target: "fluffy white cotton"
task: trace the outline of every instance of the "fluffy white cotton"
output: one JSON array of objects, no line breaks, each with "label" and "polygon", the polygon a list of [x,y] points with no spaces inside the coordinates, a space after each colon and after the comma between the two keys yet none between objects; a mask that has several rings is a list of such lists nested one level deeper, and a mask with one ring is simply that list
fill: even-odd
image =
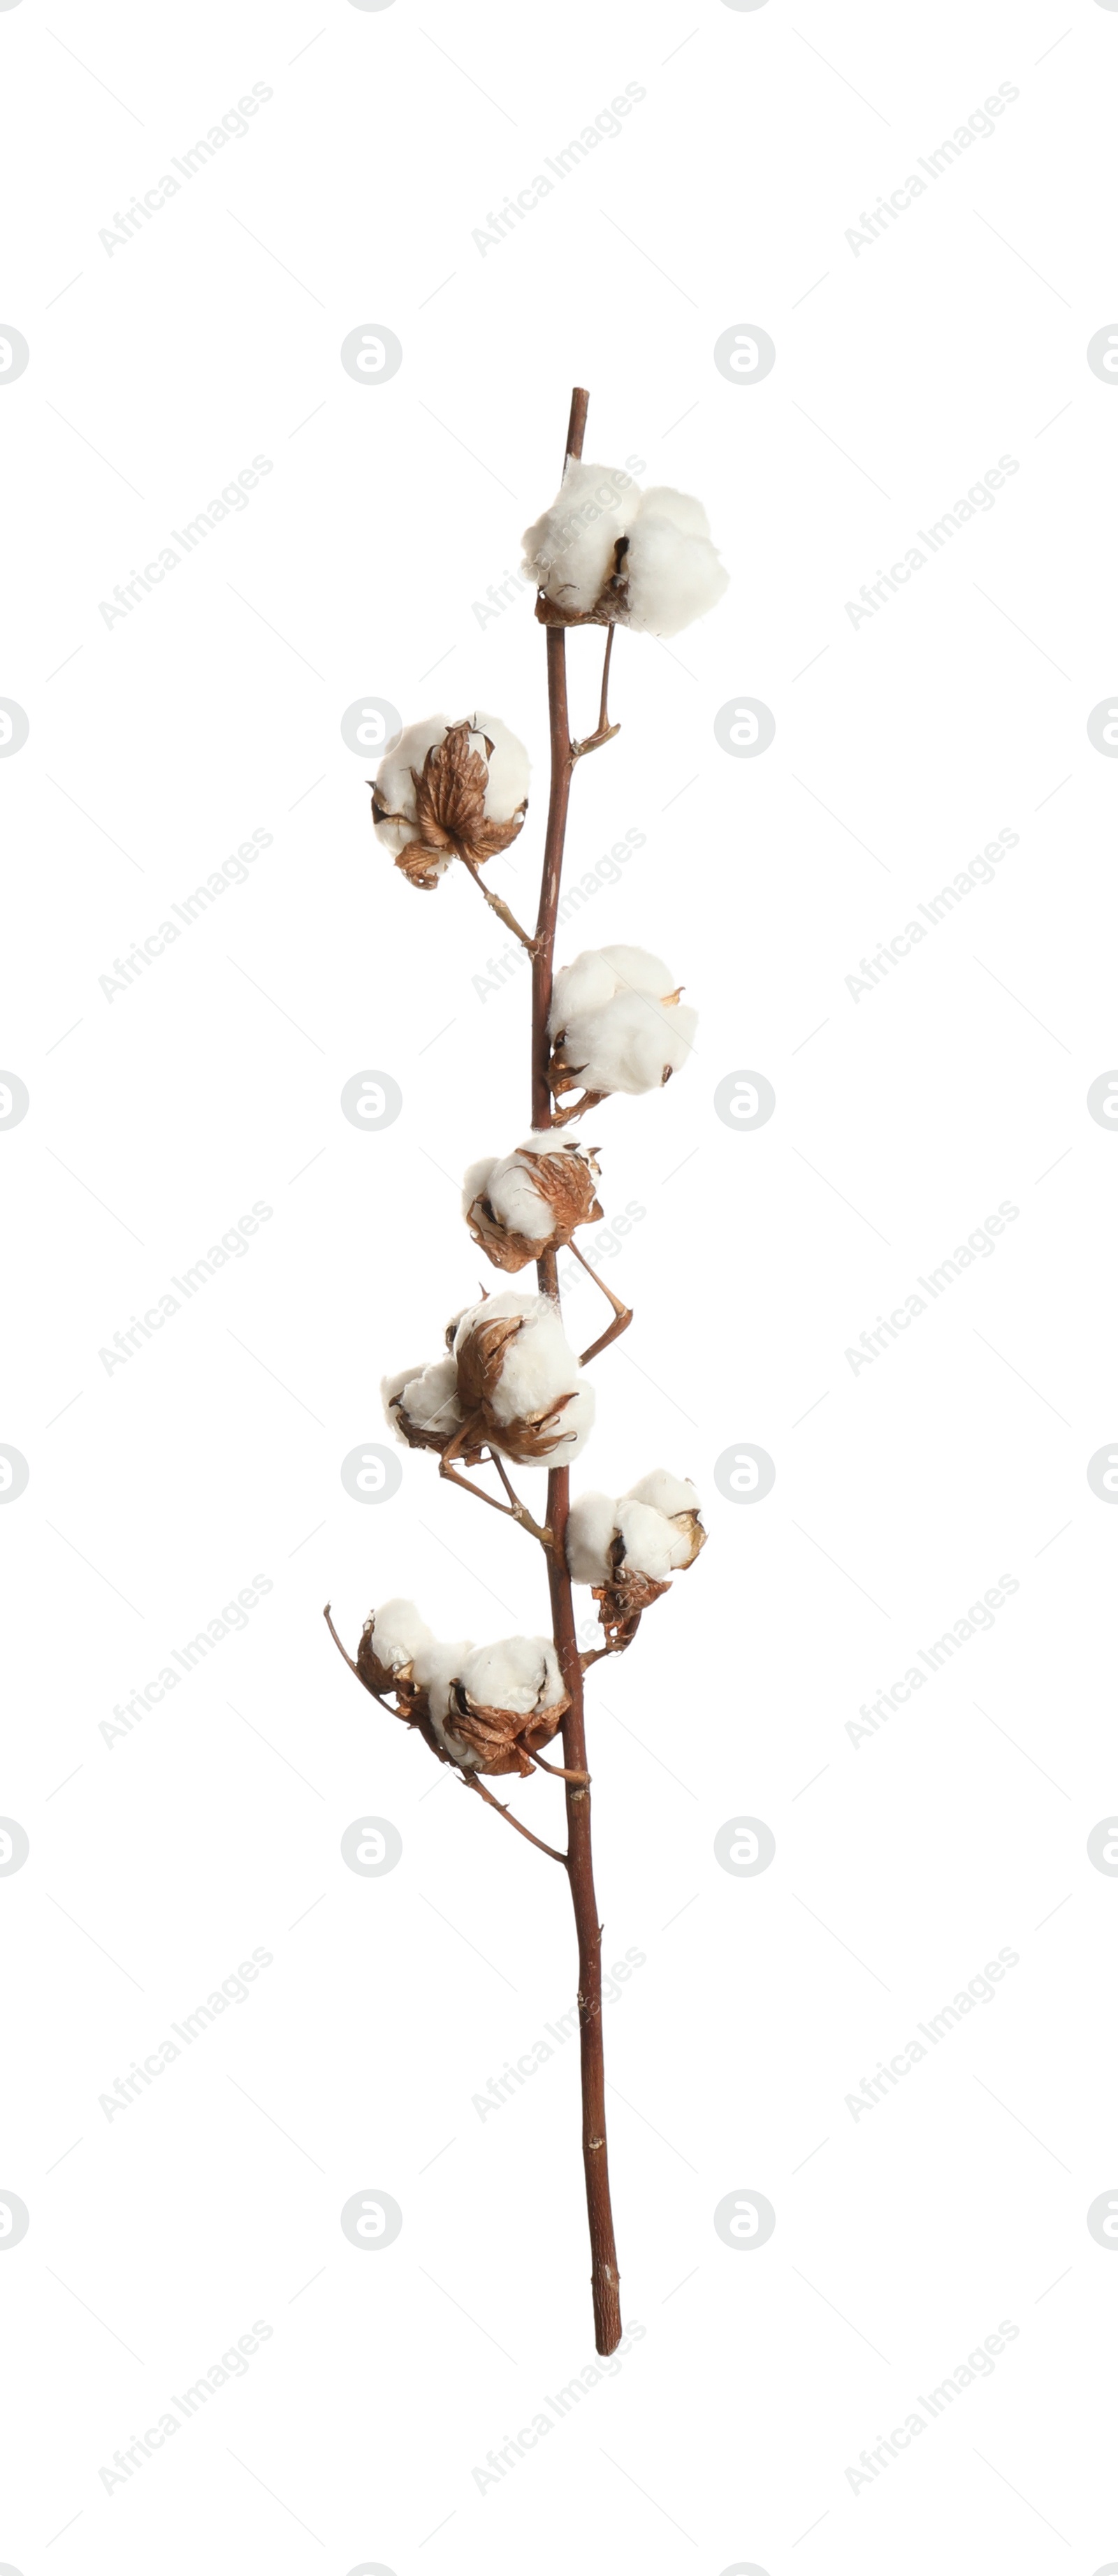
[{"label": "fluffy white cotton", "polygon": [[616,1505],[616,1519],[624,1550],[623,1563],[629,1569],[657,1581],[667,1581],[679,1552],[678,1543],[680,1536],[669,1519],[646,1503],[623,1500]]},{"label": "fluffy white cotton", "polygon": [[475,1705],[504,1709],[526,1718],[554,1707],[564,1696],[555,1650],[550,1640],[515,1636],[477,1649],[468,1658],[460,1676],[466,1694]]},{"label": "fluffy white cotton", "polygon": [[568,1015],[565,1025],[563,1058],[587,1090],[635,1095],[659,1087],[668,1073],[676,1071],[686,1062],[697,1026],[697,1012],[689,1005],[674,1002],[666,1004],[643,992],[621,992],[599,1010]]},{"label": "fluffy white cotton", "polygon": [[402,1410],[414,1427],[448,1437],[461,1426],[462,1416],[457,1397],[457,1372],[454,1360],[449,1356],[423,1366],[397,1372],[381,1381],[381,1393],[386,1419],[400,1441],[407,1446],[399,1419],[399,1408],[393,1408],[393,1398],[399,1397]]},{"label": "fluffy white cotton", "polygon": [[714,606],[726,590],[729,577],[711,541],[707,514],[698,499],[665,486],[642,491],[623,470],[570,462],[557,499],[525,535],[525,571],[557,606],[577,614],[592,610],[614,569],[617,539],[624,534],[628,541],[618,572],[624,588],[614,614],[635,631],[670,637]]},{"label": "fluffy white cotton", "polygon": [[497,1158],[492,1156],[479,1159],[468,1167],[464,1176],[462,1198],[462,1213],[467,1217],[475,1199],[486,1191],[490,1176],[497,1167]]},{"label": "fluffy white cotton", "polygon": [[669,1517],[684,1513],[697,1513],[701,1507],[698,1491],[690,1481],[677,1478],[668,1471],[658,1469],[650,1472],[632,1485],[623,1500],[645,1503]]},{"label": "fluffy white cotton", "polygon": [[485,737],[494,745],[488,759],[488,784],[484,801],[485,814],[497,822],[509,821],[528,797],[530,782],[530,762],[526,748],[502,720],[487,712],[475,710],[471,717],[471,748],[485,757]]},{"label": "fluffy white cotton", "polygon": [[624,566],[628,598],[627,621],[632,630],[670,637],[713,607],[725,592],[729,577],[710,540],[709,525],[702,505],[691,497],[661,486],[646,492],[631,527]]},{"label": "fluffy white cotton", "polygon": [[590,611],[612,569],[617,539],[626,532],[631,514],[639,500],[639,489],[625,470],[569,460],[557,498],[524,535],[524,572],[558,605],[576,612]]},{"label": "fluffy white cotton", "polygon": [[567,1523],[566,1544],[567,1566],[573,1581],[589,1585],[602,1585],[608,1581],[611,1571],[609,1553],[616,1531],[616,1505],[613,1499],[597,1492],[591,1491],[579,1496],[571,1506]]},{"label": "fluffy white cotton", "polygon": [[[492,1167],[485,1190],[495,1217],[510,1232],[520,1234],[530,1241],[545,1241],[554,1228],[554,1212],[534,1181],[531,1168],[521,1160],[522,1148],[498,1160]],[[554,1151],[554,1139],[529,1139],[529,1150]]]},{"label": "fluffy white cotton", "polygon": [[[440,1638],[431,1638],[427,1646],[421,1646],[412,1665],[412,1678],[428,1695],[430,1719],[439,1742],[447,1747],[443,1727],[454,1682],[461,1682],[461,1670],[474,1652],[474,1638],[462,1635],[456,1646],[443,1646]],[[477,1762],[477,1754],[468,1754],[472,1762]],[[462,1754],[456,1754],[457,1763]]]},{"label": "fluffy white cotton", "polygon": [[675,989],[670,969],[661,959],[637,947],[622,944],[580,953],[571,964],[560,969],[555,977],[548,1029],[553,1037],[568,1024],[571,1016],[598,1010],[622,992],[631,990],[659,997]]},{"label": "fluffy white cotton", "polygon": [[568,1568],[574,1581],[595,1585],[609,1582],[615,1573],[612,1550],[619,1535],[622,1547],[619,1570],[637,1573],[659,1582],[669,1580],[672,1572],[690,1566],[702,1543],[701,1529],[697,1535],[692,1516],[698,1513],[699,1497],[694,1485],[657,1469],[641,1479],[618,1501],[593,1491],[580,1496],[571,1506],[567,1527],[566,1549]]},{"label": "fluffy white cotton", "polygon": [[642,493],[638,516],[642,519],[650,518],[667,522],[683,534],[710,539],[710,529],[706,509],[696,497],[682,493],[670,487],[649,487]]},{"label": "fluffy white cotton", "polygon": [[571,1401],[565,1405],[559,1418],[562,1434],[548,1454],[546,1463],[549,1467],[570,1465],[584,1448],[595,1420],[596,1404],[595,1392],[588,1380],[583,1379]]},{"label": "fluffy white cotton", "polygon": [[436,1643],[414,1604],[403,1599],[392,1599],[375,1611],[372,1643],[378,1662],[397,1673],[423,1649]]},{"label": "fluffy white cotton", "polygon": [[[449,720],[441,713],[407,726],[394,749],[385,755],[377,771],[375,784],[378,801],[390,815],[399,815],[406,818],[400,822],[386,820],[375,824],[376,836],[395,858],[415,836],[415,790],[412,769],[421,773],[428,751],[444,738]],[[444,860],[439,868],[440,873],[448,862]]]}]

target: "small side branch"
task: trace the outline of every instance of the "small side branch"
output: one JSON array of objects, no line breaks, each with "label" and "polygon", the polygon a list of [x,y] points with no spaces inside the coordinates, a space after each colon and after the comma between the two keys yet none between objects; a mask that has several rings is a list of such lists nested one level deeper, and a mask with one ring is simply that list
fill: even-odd
[{"label": "small side branch", "polygon": [[633,1641],[631,1636],[623,1636],[610,1643],[594,1649],[583,1652],[579,1658],[584,1673],[599,1660],[607,1656],[625,1651]]},{"label": "small side branch", "polygon": [[354,1675],[361,1679],[357,1664],[349,1654],[343,1643],[333,1622],[331,1612],[331,1603],[326,1603],[323,1614],[330,1633],[340,1653]]},{"label": "small side branch", "polygon": [[598,726],[591,736],[571,744],[570,755],[572,762],[599,747],[616,736],[620,729],[618,724],[610,724],[608,717],[608,686],[615,627],[612,623],[608,627],[602,675]]},{"label": "small side branch", "polygon": [[463,1784],[475,1791],[523,1837],[562,1866],[567,1867],[567,1856],[536,1836],[511,1813],[510,1809],[497,1800],[484,1786],[475,1773],[462,1773]]},{"label": "small side branch", "polygon": [[633,1319],[632,1311],[617,1298],[586,1260],[572,1237],[569,1247],[576,1259],[599,1288],[614,1310],[614,1321],[598,1339],[581,1354],[578,1365],[583,1367],[623,1333]]},{"label": "small side branch", "polygon": [[524,930],[503,900],[485,882],[476,864],[461,850],[460,855],[469,874],[489,905],[532,957],[536,955],[536,942]]},{"label": "small side branch", "polygon": [[607,1095],[596,1091],[586,1091],[580,1099],[563,1109],[552,1107],[547,1123],[553,1127],[558,1128],[565,1126],[588,1110],[600,1104]]},{"label": "small side branch", "polygon": [[553,1777],[588,1785],[592,1776],[587,1771],[568,1769],[548,1763],[540,1754],[530,1752],[528,1757],[536,1768],[545,1772]]},{"label": "small side branch", "polygon": [[516,1495],[495,1453],[489,1451],[489,1463],[496,1465],[503,1484],[511,1499],[506,1503],[488,1494],[460,1472],[452,1462],[456,1443],[451,1443],[440,1457],[440,1475],[507,1517],[511,1517],[546,1547],[550,1545],[550,1530],[540,1526]]}]

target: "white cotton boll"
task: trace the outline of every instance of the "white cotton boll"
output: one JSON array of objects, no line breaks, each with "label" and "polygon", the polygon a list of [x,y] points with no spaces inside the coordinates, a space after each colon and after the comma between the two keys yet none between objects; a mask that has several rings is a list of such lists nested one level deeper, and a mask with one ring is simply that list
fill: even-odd
[{"label": "white cotton boll", "polygon": [[557,1418],[561,1433],[547,1457],[548,1467],[570,1465],[584,1448],[594,1423],[596,1406],[595,1392],[587,1380],[582,1379],[576,1392]]},{"label": "white cotton boll", "polygon": [[549,1033],[554,1037],[568,1022],[571,1015],[600,1007],[611,999],[617,988],[617,977],[601,950],[590,950],[581,953],[571,964],[560,969],[554,980],[552,1001],[549,1016]]},{"label": "white cotton boll", "polygon": [[643,508],[632,529],[624,566],[628,597],[627,622],[632,630],[669,638],[712,608],[725,592],[730,577],[707,536],[685,534],[678,525]]},{"label": "white cotton boll", "polygon": [[525,1718],[554,1706],[564,1695],[554,1648],[549,1640],[536,1637],[513,1637],[474,1650],[461,1673],[463,1688],[474,1705],[504,1709]]},{"label": "white cotton boll", "polygon": [[[396,1372],[382,1381],[381,1390],[386,1419],[403,1445],[409,1445],[400,1424],[399,1413],[401,1409],[417,1430],[449,1436],[460,1427],[462,1417],[457,1398],[457,1372],[453,1358],[449,1356],[411,1370]],[[393,1407],[393,1397],[401,1399],[399,1407]]]},{"label": "white cotton boll", "polygon": [[591,1491],[579,1496],[571,1506],[567,1522],[566,1551],[568,1569],[573,1581],[589,1585],[602,1585],[610,1579],[611,1570],[609,1552],[615,1535],[617,1506],[613,1499],[601,1493]]},{"label": "white cotton boll", "polygon": [[486,1193],[495,1217],[509,1232],[519,1234],[531,1241],[543,1242],[551,1234],[555,1223],[554,1211],[533,1180],[531,1171],[513,1154],[493,1166]]},{"label": "white cotton boll", "polygon": [[578,1364],[567,1342],[558,1308],[550,1299],[542,1298],[518,1301],[527,1312],[523,1328],[508,1344],[499,1382],[493,1398],[493,1411],[497,1421],[522,1419],[548,1407],[579,1386]]},{"label": "white cotton boll", "polygon": [[675,981],[667,964],[652,953],[631,945],[619,944],[583,952],[569,965],[560,970],[555,979],[548,1031],[554,1037],[573,1020],[600,1009],[622,992],[633,991],[659,998],[675,989]]},{"label": "white cotton boll", "polygon": [[648,994],[659,999],[676,988],[676,980],[663,960],[652,953],[631,945],[619,944],[605,947],[598,954],[613,976],[615,993],[627,990]]},{"label": "white cotton boll", "polygon": [[396,1672],[411,1662],[421,1649],[436,1644],[433,1636],[414,1604],[404,1599],[392,1599],[375,1611],[372,1643],[378,1662]]},{"label": "white cotton boll", "polygon": [[670,1577],[678,1533],[664,1515],[647,1504],[622,1500],[617,1507],[617,1524],[624,1547],[624,1563],[627,1568],[656,1581],[667,1581]]},{"label": "white cotton boll", "polygon": [[505,723],[494,715],[476,709],[471,717],[470,747],[486,758],[484,736],[494,746],[488,757],[488,783],[484,801],[484,813],[493,821],[509,821],[528,797],[530,782],[530,762],[526,748]]},{"label": "white cotton boll", "polygon": [[641,495],[639,517],[647,516],[666,521],[686,535],[710,538],[709,520],[703,504],[695,497],[678,491],[671,487],[648,487]]},{"label": "white cotton boll", "polygon": [[416,1654],[411,1677],[428,1695],[428,1703],[438,1741],[442,1741],[441,1722],[445,1718],[453,1682],[461,1682],[461,1670],[474,1652],[474,1639],[463,1635],[455,1646],[445,1646],[434,1636]]},{"label": "white cotton boll", "polygon": [[669,1517],[682,1513],[697,1513],[701,1507],[697,1488],[690,1481],[677,1478],[668,1471],[658,1469],[650,1472],[633,1484],[622,1499],[647,1504]]},{"label": "white cotton boll", "polygon": [[677,1071],[686,1061],[697,1025],[697,1012],[688,1005],[674,1004],[666,1007],[646,993],[620,993],[600,1011],[584,1013],[567,1021],[563,1055],[587,1090],[635,1095],[660,1087],[667,1071]]},{"label": "white cotton boll", "polygon": [[484,1193],[491,1175],[497,1169],[497,1157],[485,1157],[471,1164],[464,1175],[462,1198],[462,1213],[467,1216],[475,1198]]},{"label": "white cotton boll", "polygon": [[375,823],[376,837],[396,857],[416,835],[415,787],[412,770],[422,773],[427,753],[445,737],[449,719],[440,714],[419,721],[405,728],[395,748],[385,755],[377,771],[375,783],[377,801],[389,816],[403,816],[400,822],[386,820]]},{"label": "white cotton boll", "polygon": [[569,459],[557,499],[524,534],[524,571],[556,604],[576,612],[590,611],[613,568],[616,540],[624,534],[640,497],[638,488],[624,470]]}]

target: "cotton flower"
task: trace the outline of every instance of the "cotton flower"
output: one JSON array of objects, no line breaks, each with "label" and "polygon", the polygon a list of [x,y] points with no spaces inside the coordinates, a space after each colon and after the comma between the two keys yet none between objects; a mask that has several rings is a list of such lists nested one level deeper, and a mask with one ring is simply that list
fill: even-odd
[{"label": "cotton flower", "polygon": [[592,1150],[568,1142],[557,1146],[552,1132],[533,1133],[512,1154],[477,1162],[465,1173],[463,1212],[473,1239],[499,1269],[514,1271],[567,1243],[577,1225],[600,1220],[603,1213],[594,1191],[599,1168]]},{"label": "cotton flower", "polygon": [[623,623],[638,631],[671,637],[715,605],[726,589],[729,577],[712,543],[706,513],[699,500],[664,486],[642,491],[624,470],[569,460],[559,494],[524,536],[524,571],[541,592],[536,611],[546,623]]},{"label": "cotton flower", "polygon": [[566,1537],[567,1567],[574,1581],[591,1585],[608,1643],[617,1647],[630,1642],[642,1612],[669,1588],[673,1572],[689,1568],[706,1539],[698,1513],[698,1496],[694,1486],[657,1469],[615,1501],[596,1491],[578,1497],[569,1510]]},{"label": "cotton flower", "polygon": [[457,1366],[457,1394],[468,1440],[484,1441],[520,1463],[567,1464],[579,1453],[594,1419],[594,1395],[566,1341],[557,1303],[547,1297],[519,1296],[510,1290],[467,1309],[455,1330],[453,1356]]},{"label": "cotton flower", "polygon": [[462,1415],[457,1396],[457,1369],[452,1356],[401,1370],[381,1380],[382,1403],[387,1421],[401,1444],[441,1452],[462,1428]]},{"label": "cotton flower", "polygon": [[697,1012],[680,1001],[681,986],[674,985],[670,968],[661,960],[639,948],[623,945],[583,953],[556,975],[549,1021],[552,1050],[549,1077],[554,1097],[581,1087],[587,1096],[569,1116],[616,1091],[634,1095],[661,1087],[686,1061],[697,1026]]},{"label": "cotton flower", "polygon": [[523,745],[501,720],[480,710],[454,723],[440,714],[409,726],[381,763],[374,786],[372,806],[376,834],[413,886],[431,891],[455,855],[475,867],[509,846],[521,829],[527,804],[529,761]]}]

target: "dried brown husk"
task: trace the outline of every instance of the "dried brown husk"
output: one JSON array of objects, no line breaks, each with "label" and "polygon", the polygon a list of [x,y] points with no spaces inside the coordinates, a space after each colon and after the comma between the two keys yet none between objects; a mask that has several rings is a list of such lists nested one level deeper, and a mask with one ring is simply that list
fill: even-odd
[{"label": "dried brown husk", "polygon": [[477,1767],[488,1777],[515,1773],[526,1778],[534,1767],[529,1757],[553,1738],[570,1704],[568,1693],[545,1710],[530,1716],[470,1700],[461,1682],[452,1691],[452,1705],[444,1722],[449,1732],[467,1748],[481,1757]]},{"label": "dried brown husk", "polygon": [[515,1159],[530,1169],[533,1183],[553,1212],[554,1228],[546,1238],[533,1238],[508,1230],[496,1216],[484,1191],[478,1193],[467,1212],[466,1221],[475,1242],[497,1268],[513,1273],[568,1243],[577,1225],[601,1221],[603,1214],[594,1186],[599,1171],[592,1149],[540,1152],[521,1149]]},{"label": "dried brown husk", "polygon": [[697,1510],[689,1510],[668,1516],[675,1527],[688,1538],[690,1552],[675,1571],[686,1571],[693,1564],[707,1540],[708,1535]]},{"label": "dried brown husk", "polygon": [[599,1603],[599,1619],[608,1644],[613,1650],[631,1644],[642,1613],[671,1588],[670,1584],[622,1568],[617,1570],[607,1585],[592,1587],[592,1597]]},{"label": "dried brown husk", "polygon": [[[395,863],[418,890],[433,890],[440,879],[435,860],[459,857],[476,867],[506,849],[519,834],[527,807],[526,798],[509,821],[497,822],[485,815],[484,802],[488,784],[488,764],[470,745],[470,722],[466,719],[449,727],[442,741],[428,750],[421,772],[414,769],[416,837],[396,856]],[[374,787],[372,806],[374,823],[390,821],[408,826],[413,819],[381,806]],[[489,756],[494,744],[483,735]]]},{"label": "dried brown husk", "polygon": [[357,1673],[363,1684],[382,1703],[389,1693],[395,1693],[397,1707],[389,1712],[420,1732],[425,1742],[441,1763],[451,1759],[440,1744],[431,1722],[427,1692],[414,1681],[410,1662],[396,1671],[382,1664],[375,1650],[375,1614],[365,1624],[355,1660]]}]

